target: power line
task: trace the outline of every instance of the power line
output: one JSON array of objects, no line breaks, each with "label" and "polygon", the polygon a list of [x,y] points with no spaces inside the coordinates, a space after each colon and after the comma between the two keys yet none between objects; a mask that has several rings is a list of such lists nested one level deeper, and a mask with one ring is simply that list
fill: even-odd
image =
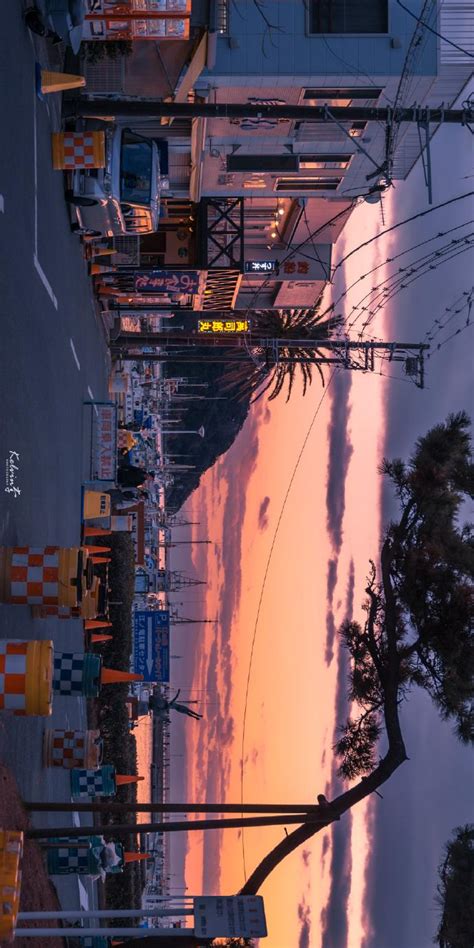
[{"label": "power line", "polygon": [[433,28],[425,21],[419,17],[399,0],[397,0],[397,4],[423,27],[446,43],[459,51],[468,57],[474,59],[474,55],[467,50],[461,47]]},{"label": "power line", "polygon": [[[324,400],[337,373],[336,368],[332,373],[316,407],[297,457],[284,497],[273,535],[263,577],[257,609],[251,645],[245,695],[242,729],[241,752],[241,775],[240,779],[241,797],[241,803],[243,803],[244,785],[244,755],[249,692],[255,643],[263,599],[274,549],[286,506],[301,460],[320,410]],[[244,833],[242,831],[242,850],[245,880],[247,878],[246,869]]]},{"label": "power line", "polygon": [[392,257],[388,257],[382,262],[377,264],[351,283],[323,313],[322,316],[326,315],[339,304],[358,283],[370,276],[388,263],[392,263],[407,254],[427,244],[446,236],[474,223],[474,220],[470,220],[444,231],[439,232],[435,235],[422,241],[419,241],[408,248],[399,252]]},{"label": "power line", "polygon": [[459,201],[474,196],[474,190],[455,197],[441,203],[432,206],[427,209],[409,217],[381,231],[373,237],[365,241],[345,255],[336,265],[333,271],[333,276],[342,265],[352,256],[381,237],[393,231],[406,224],[426,216],[434,212]]},{"label": "power line", "polygon": [[[358,309],[369,314],[370,318],[364,325],[369,325],[373,318],[385,305],[396,297],[401,290],[406,288],[430,270],[435,270],[445,263],[472,248],[471,238],[474,237],[474,232],[461,239],[465,246],[460,248],[458,244],[462,241],[456,241],[456,246],[450,245],[420,258],[411,265],[392,275],[379,285],[373,288],[356,304],[352,308],[351,313]],[[361,312],[349,324],[349,328],[353,327],[360,317]],[[364,300],[369,300],[373,297],[370,304],[363,306]],[[392,286],[388,285],[393,281]]]}]

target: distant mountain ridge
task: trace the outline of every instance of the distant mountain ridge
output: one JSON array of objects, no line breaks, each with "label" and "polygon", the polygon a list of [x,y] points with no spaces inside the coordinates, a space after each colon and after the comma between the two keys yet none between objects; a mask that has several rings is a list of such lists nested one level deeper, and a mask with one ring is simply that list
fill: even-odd
[{"label": "distant mountain ridge", "polygon": [[[179,509],[197,487],[204,472],[213,466],[217,459],[230,448],[245,422],[250,406],[250,397],[238,399],[224,390],[223,378],[228,366],[222,363],[195,363],[187,364],[167,362],[165,370],[166,378],[186,378],[187,382],[207,383],[207,388],[186,388],[187,393],[196,395],[196,400],[189,401],[183,410],[178,427],[183,429],[198,430],[202,425],[205,429],[205,438],[195,435],[165,435],[165,453],[184,455],[175,459],[177,464],[195,464],[195,470],[176,473],[177,482],[166,490],[167,505]],[[198,355],[205,350],[193,349],[193,354]],[[197,397],[204,396],[206,400]]]}]

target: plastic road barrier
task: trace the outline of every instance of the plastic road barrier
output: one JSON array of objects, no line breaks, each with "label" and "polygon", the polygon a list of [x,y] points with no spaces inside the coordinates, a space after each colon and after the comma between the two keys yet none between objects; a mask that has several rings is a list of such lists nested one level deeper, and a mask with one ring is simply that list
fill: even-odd
[{"label": "plastic road barrier", "polygon": [[93,583],[93,567],[89,565],[87,552],[78,547],[66,548],[55,546],[33,547],[23,546],[14,548],[0,547],[0,601],[16,604],[25,604],[43,606],[65,606],[74,607],[80,604],[84,595]]},{"label": "plastic road barrier", "polygon": [[23,851],[23,833],[18,831],[0,830],[0,939],[11,940],[14,936],[19,907],[21,883],[21,862]]},{"label": "plastic road barrier", "polygon": [[17,715],[28,716],[32,715],[47,716],[52,713],[53,671],[53,663],[54,653],[52,641],[37,641],[3,640],[0,644],[0,710],[9,710]]},{"label": "plastic road barrier", "polygon": [[99,730],[82,730],[46,729],[44,734],[43,751],[43,759],[46,767],[59,767],[70,769],[78,767],[95,768],[99,767],[102,758],[103,746]]}]

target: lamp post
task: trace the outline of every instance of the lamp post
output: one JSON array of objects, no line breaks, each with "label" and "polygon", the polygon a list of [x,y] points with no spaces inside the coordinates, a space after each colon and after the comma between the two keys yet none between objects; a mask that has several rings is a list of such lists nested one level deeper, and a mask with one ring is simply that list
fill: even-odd
[{"label": "lamp post", "polygon": [[198,429],[178,429],[180,430],[173,429],[166,429],[162,428],[162,434],[182,435],[191,434],[197,434],[203,439],[205,435],[205,429],[203,425]]}]

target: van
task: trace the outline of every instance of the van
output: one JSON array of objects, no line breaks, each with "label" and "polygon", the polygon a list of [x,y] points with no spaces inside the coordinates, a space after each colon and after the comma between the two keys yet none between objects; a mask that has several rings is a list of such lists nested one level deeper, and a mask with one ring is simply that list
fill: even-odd
[{"label": "van", "polygon": [[126,128],[108,123],[105,128],[105,167],[98,169],[78,169],[72,173],[72,190],[67,193],[68,200],[75,205],[78,223],[74,229],[79,233],[111,237],[128,235],[133,237],[158,231],[161,187],[159,153],[156,143],[150,139],[141,136]]}]

